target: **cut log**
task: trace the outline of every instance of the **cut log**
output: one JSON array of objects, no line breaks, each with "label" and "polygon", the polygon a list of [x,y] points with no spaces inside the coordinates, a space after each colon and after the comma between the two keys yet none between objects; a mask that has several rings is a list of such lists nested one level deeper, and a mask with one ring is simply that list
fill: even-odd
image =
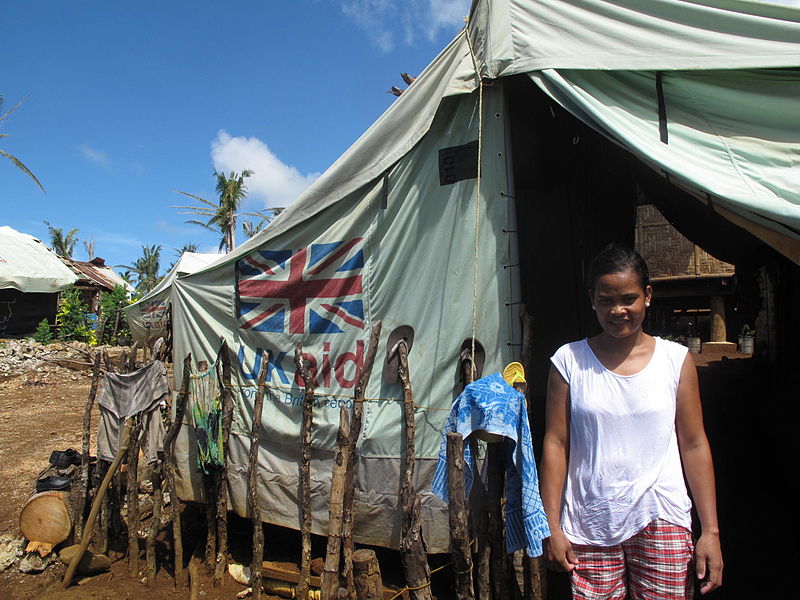
[{"label": "cut log", "polygon": [[357,600],[383,600],[383,584],[379,564],[375,552],[370,549],[361,549],[354,552],[352,556],[355,592]]},{"label": "cut log", "polygon": [[69,536],[72,526],[66,493],[59,491],[47,491],[32,495],[24,505],[20,514],[19,523],[20,530],[26,539],[55,545],[65,540]]}]

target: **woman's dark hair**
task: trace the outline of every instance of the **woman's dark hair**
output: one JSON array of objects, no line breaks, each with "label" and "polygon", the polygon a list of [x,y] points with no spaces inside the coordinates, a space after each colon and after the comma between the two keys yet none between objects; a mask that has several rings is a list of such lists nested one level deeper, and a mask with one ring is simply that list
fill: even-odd
[{"label": "woman's dark hair", "polygon": [[590,266],[586,283],[588,291],[592,293],[598,278],[604,275],[630,270],[636,275],[643,290],[650,284],[649,271],[646,263],[639,253],[629,247],[617,242],[612,242],[602,249],[594,258]]}]

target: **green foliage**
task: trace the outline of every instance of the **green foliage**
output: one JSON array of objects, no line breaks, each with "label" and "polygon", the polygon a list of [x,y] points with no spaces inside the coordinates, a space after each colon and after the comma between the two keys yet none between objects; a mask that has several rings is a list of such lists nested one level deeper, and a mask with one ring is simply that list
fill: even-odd
[{"label": "green foliage", "polygon": [[[159,276],[161,245],[143,246],[142,247],[143,255],[136,260],[133,265],[120,265],[121,267],[134,272],[137,278],[136,287],[138,292],[143,295],[147,293],[158,285],[164,276]],[[121,275],[125,278],[126,274]]]},{"label": "green foliage", "polygon": [[52,227],[49,222],[44,221],[48,228],[52,249],[57,255],[71,258],[78,240],[77,235],[79,229],[75,228],[64,234],[63,228]]},{"label": "green foliage", "polygon": [[748,324],[744,324],[740,331],[739,338],[755,338],[756,334],[756,329],[751,328]]},{"label": "green foliage", "polygon": [[130,304],[127,295],[127,290],[122,286],[117,286],[110,292],[105,293],[101,296],[100,303],[100,312],[99,319],[104,325],[98,335],[102,336],[97,342],[101,344],[112,344],[116,343],[116,339],[112,339],[116,330],[116,337],[130,337],[130,333],[126,317],[123,309]]},{"label": "green foliage", "polygon": [[91,344],[95,342],[94,332],[91,327],[91,321],[87,314],[89,310],[86,304],[81,300],[79,289],[73,288],[61,293],[56,319],[56,323],[58,327],[58,339],[64,341],[79,341]]},{"label": "green foliage", "polygon": [[[20,170],[33,180],[42,191],[45,191],[42,185],[33,173],[17,158],[13,155],[0,149],[0,157],[4,157],[8,159]],[[7,111],[3,113],[2,108],[4,101],[3,96],[0,94],[0,124],[15,110],[25,101],[24,99]],[[0,134],[0,138],[7,137],[8,134]]]},{"label": "green foliage", "polygon": [[47,344],[52,341],[53,337],[48,320],[45,318],[40,321],[33,335],[33,339],[37,342],[41,344]]}]

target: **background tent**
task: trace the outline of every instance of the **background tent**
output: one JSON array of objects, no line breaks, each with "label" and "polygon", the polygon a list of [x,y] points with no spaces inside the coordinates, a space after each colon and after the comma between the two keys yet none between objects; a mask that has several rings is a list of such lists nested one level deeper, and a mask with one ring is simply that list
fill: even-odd
[{"label": "background tent", "polygon": [[[725,223],[736,237],[732,243],[716,240],[742,260],[764,255],[784,266],[800,260],[800,98],[796,93],[800,79],[800,10],[729,0],[636,2],[632,1],[474,2],[468,25],[376,123],[265,230],[208,268],[173,282],[174,356],[214,361],[222,339],[238,355],[237,400],[229,452],[230,505],[245,516],[246,469],[256,376],[265,357],[270,357],[259,459],[259,502],[266,521],[298,528],[298,475],[302,390],[295,380],[292,356],[301,342],[316,382],[312,500],[314,533],[326,533],[328,488],[340,403],[350,403],[371,324],[383,320],[378,359],[368,387],[355,476],[354,541],[396,547],[400,531],[398,500],[402,446],[401,388],[380,379],[388,334],[399,325],[410,325],[416,333],[409,360],[417,412],[416,487],[421,492],[423,529],[429,552],[445,552],[449,544],[446,507],[428,492],[445,417],[459,389],[459,349],[473,335],[486,349],[486,375],[522,354],[521,308],[533,314],[535,340],[530,361],[534,397],[555,344],[586,334],[591,328],[581,280],[584,261],[609,240],[632,238],[635,201],[643,194],[667,205],[701,207],[703,222]],[[185,427],[178,442],[182,498],[201,499],[191,432]]]},{"label": "background tent", "polygon": [[218,253],[210,253],[184,252],[157,286],[144,296],[124,309],[133,340],[143,346],[149,340],[155,340],[159,337],[166,337],[167,331],[168,308],[170,304],[170,293],[172,284],[177,277],[193,273],[209,265],[221,257]]},{"label": "background tent", "polygon": [[0,229],[0,335],[32,333],[40,321],[46,317],[52,323],[55,316],[58,292],[72,286],[77,277],[61,260],[37,239],[3,225]]}]

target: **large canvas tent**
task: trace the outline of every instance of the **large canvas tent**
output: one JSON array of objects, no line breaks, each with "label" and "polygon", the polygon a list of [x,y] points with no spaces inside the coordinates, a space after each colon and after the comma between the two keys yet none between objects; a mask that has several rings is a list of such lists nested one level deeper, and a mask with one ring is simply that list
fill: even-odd
[{"label": "large canvas tent", "polygon": [[170,307],[170,292],[172,284],[176,278],[196,272],[208,266],[221,257],[218,253],[208,253],[184,252],[160,282],[151,291],[135,302],[124,308],[126,317],[133,340],[142,346],[155,339],[167,336],[169,305]]},{"label": "large canvas tent", "polygon": [[[258,496],[264,520],[289,527],[299,527],[298,476],[302,391],[295,378],[292,356],[301,342],[318,392],[314,412],[312,476],[313,531],[326,533],[328,489],[340,404],[350,404],[371,324],[383,321],[379,353],[366,394],[363,427],[357,446],[354,541],[397,548],[400,532],[398,501],[402,447],[401,389],[381,377],[389,332],[408,325],[416,332],[409,358],[416,409],[417,444],[416,487],[421,492],[423,529],[429,552],[444,552],[449,546],[446,506],[428,492],[446,415],[459,390],[459,350],[473,335],[486,350],[484,373],[496,372],[521,352],[520,312],[524,302],[536,315],[534,329],[560,323],[560,341],[565,341],[580,313],[580,263],[594,248],[632,228],[632,198],[645,192],[666,205],[712,214],[753,247],[768,248],[800,264],[800,10],[734,0],[658,1],[542,0],[474,1],[467,25],[376,123],[265,230],[213,266],[172,282],[175,356],[213,361],[223,339],[238,357],[236,406],[229,450],[230,506],[246,515],[246,468],[257,372],[269,355],[268,390],[258,457]],[[181,498],[202,499],[192,433],[185,426],[178,443]],[[566,290],[557,278],[569,271]]]}]

